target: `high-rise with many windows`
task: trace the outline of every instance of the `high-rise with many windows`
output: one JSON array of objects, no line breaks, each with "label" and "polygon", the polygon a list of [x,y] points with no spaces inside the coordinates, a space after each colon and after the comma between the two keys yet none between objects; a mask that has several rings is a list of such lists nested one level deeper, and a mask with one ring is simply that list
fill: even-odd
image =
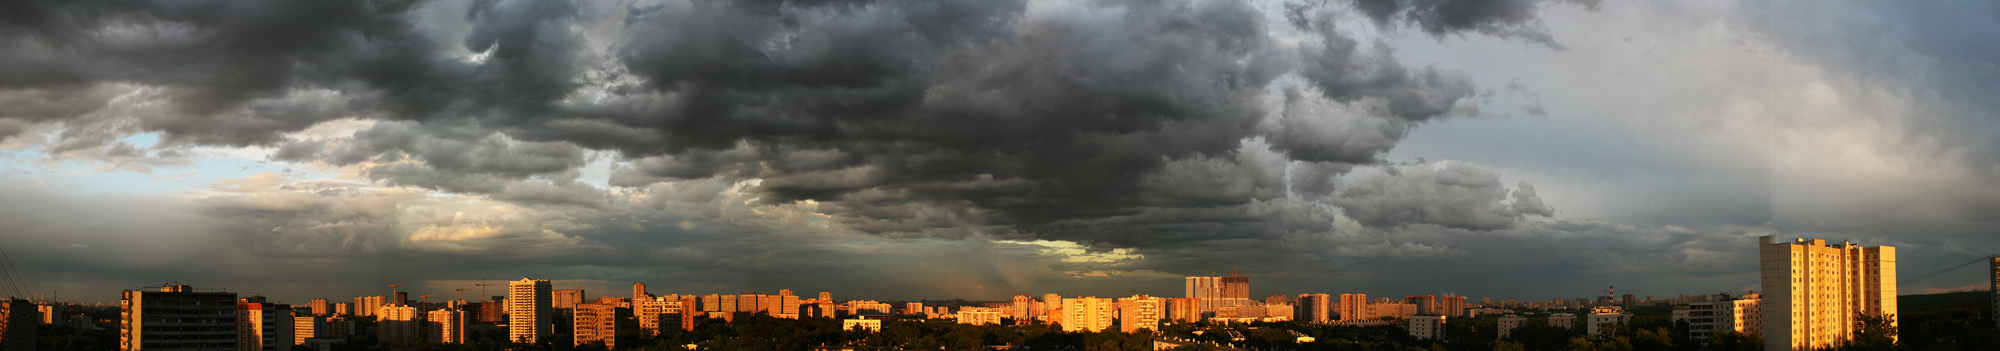
[{"label": "high-rise with many windows", "polygon": [[4,299],[0,299],[0,350],[34,350],[36,345],[37,329],[41,323],[37,309],[37,305],[27,300],[9,297]]},{"label": "high-rise with many windows", "polygon": [[465,331],[465,325],[468,317],[466,311],[453,309],[442,309],[426,312],[424,333],[431,342],[441,344],[466,344]]},{"label": "high-rise with many windows", "polygon": [[1083,297],[1065,299],[1065,304],[1063,308],[1065,315],[1063,329],[1072,332],[1083,331],[1098,332],[1111,327],[1115,317],[1115,306],[1113,300],[1109,298]]},{"label": "high-rise with many windows", "polygon": [[1760,237],[1759,247],[1762,288],[1762,334],[1768,351],[1795,350],[1811,350],[1836,346],[1848,340],[1856,329],[1857,315],[1891,316],[1891,326],[1896,324],[1893,317],[1897,312],[1896,258],[1894,246],[1867,247],[1847,242],[1831,243],[1818,239],[1798,239],[1782,241],[1772,236]]},{"label": "high-rise with many windows", "polygon": [[509,296],[506,301],[508,316],[509,338],[517,342],[526,343],[536,343],[542,335],[552,334],[552,283],[548,280],[523,279],[509,283]]},{"label": "high-rise with many windows", "polygon": [[1372,318],[1369,312],[1366,294],[1341,294],[1338,307],[1339,321],[1346,322],[1355,322]]},{"label": "high-rise with many windows", "polygon": [[1161,319],[1164,315],[1164,300],[1144,295],[1135,295],[1131,297],[1121,299],[1118,303],[1120,332],[1131,333],[1136,332],[1141,329],[1152,330],[1158,330]]},{"label": "high-rise with many windows", "polygon": [[125,351],[144,350],[232,350],[237,348],[238,332],[236,308],[237,298],[234,292],[198,292],[188,285],[163,286],[157,291],[122,290],[121,314],[120,349]]},{"label": "high-rise with many windows", "polygon": [[1329,312],[1332,308],[1331,297],[1329,294],[1301,294],[1298,298],[1297,310],[1295,314],[1295,319],[1310,323],[1325,323],[1329,322]]},{"label": "high-rise with many windows", "polygon": [[[1989,280],[1990,291],[1993,295],[1991,301],[1993,314],[1990,316],[2000,316],[2000,256],[1989,257],[1991,265],[1989,272],[1992,279]],[[1993,318],[1996,323],[1996,328],[2000,328],[2000,318]]]},{"label": "high-rise with many windows", "polygon": [[573,327],[574,344],[578,346],[601,343],[605,349],[615,349],[616,326],[615,305],[594,303],[573,305],[574,312]]},{"label": "high-rise with many windows", "polygon": [[417,308],[413,306],[399,306],[389,305],[378,308],[376,314],[379,319],[377,328],[378,340],[381,344],[390,345],[407,345],[417,343],[422,337],[425,322],[424,315],[419,313]]},{"label": "high-rise with many windows", "polygon": [[237,305],[238,351],[289,351],[293,345],[293,309],[290,305],[268,303],[263,297],[253,295],[240,300]]}]

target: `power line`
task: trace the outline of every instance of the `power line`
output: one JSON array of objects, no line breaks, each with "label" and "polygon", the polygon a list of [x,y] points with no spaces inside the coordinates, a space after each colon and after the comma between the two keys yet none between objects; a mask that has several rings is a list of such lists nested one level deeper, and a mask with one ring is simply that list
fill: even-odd
[{"label": "power line", "polygon": [[12,267],[16,266],[11,262],[11,256],[5,253],[4,248],[0,248],[0,273],[5,273],[8,282],[14,294],[24,297],[27,287],[24,281],[21,280],[21,276],[17,270]]},{"label": "power line", "polygon": [[1969,262],[1927,274],[1917,277],[1904,280],[1898,282],[1899,285],[1922,280],[1930,278],[1944,274],[1954,270],[1989,260],[1993,256],[1987,256],[1975,259]]}]

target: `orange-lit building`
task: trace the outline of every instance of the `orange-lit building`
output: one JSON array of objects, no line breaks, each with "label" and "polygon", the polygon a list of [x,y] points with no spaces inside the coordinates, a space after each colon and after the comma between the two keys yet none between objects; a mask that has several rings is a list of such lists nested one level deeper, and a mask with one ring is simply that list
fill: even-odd
[{"label": "orange-lit building", "polygon": [[611,304],[588,303],[574,305],[573,333],[575,345],[602,344],[605,349],[615,349],[616,323],[616,306]]}]

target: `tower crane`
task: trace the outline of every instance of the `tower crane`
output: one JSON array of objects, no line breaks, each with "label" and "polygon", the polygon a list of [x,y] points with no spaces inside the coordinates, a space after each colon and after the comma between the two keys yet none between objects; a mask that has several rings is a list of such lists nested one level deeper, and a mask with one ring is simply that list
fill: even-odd
[{"label": "tower crane", "polygon": [[488,298],[488,295],[486,295],[486,290],[485,290],[487,286],[497,286],[497,284],[488,284],[486,281],[482,280],[482,282],[474,285],[481,287],[481,292],[480,296],[484,299]]},{"label": "tower crane", "polygon": [[463,293],[464,289],[460,288],[459,289],[455,289],[458,293],[459,297],[458,301],[462,302],[466,302],[463,298]]},{"label": "tower crane", "polygon": [[397,289],[396,288],[406,284],[391,284],[389,285],[392,289],[392,293],[386,298],[398,298],[398,301],[392,301],[391,305],[397,306],[401,306],[407,302],[399,300],[402,300],[396,296]]},{"label": "tower crane", "polygon": [[427,299],[428,297],[437,296],[434,294],[423,294],[425,295],[420,295],[420,305],[418,306],[422,306],[427,304]]}]

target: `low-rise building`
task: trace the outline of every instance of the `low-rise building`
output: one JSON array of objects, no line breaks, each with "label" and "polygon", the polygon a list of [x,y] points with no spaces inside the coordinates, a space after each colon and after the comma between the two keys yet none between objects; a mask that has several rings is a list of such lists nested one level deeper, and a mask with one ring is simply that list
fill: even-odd
[{"label": "low-rise building", "polygon": [[1717,332],[1725,330],[1748,334],[1761,332],[1761,302],[1759,294],[1747,294],[1739,296],[1722,295],[1711,301],[1689,303],[1685,309],[1677,309],[1676,312],[1685,311],[1686,319],[1689,324],[1688,337],[1695,340],[1705,340]]},{"label": "low-rise building", "polygon": [[1586,331],[1588,335],[1599,335],[1605,332],[1606,329],[1627,323],[1631,320],[1633,314],[1622,310],[1621,308],[1612,306],[1594,308],[1588,316],[1587,327]]},{"label": "low-rise building", "polygon": [[1576,327],[1577,316],[1569,313],[1554,313],[1549,316],[1547,320],[1547,325],[1556,328],[1574,330]]},{"label": "low-rise building", "polygon": [[847,319],[842,321],[843,330],[853,331],[858,329],[879,332],[883,321],[875,319]]},{"label": "low-rise building", "polygon": [[1497,333],[1499,338],[1507,338],[1511,336],[1511,331],[1525,324],[1527,318],[1516,315],[1506,315],[1497,319]]},{"label": "low-rise building", "polygon": [[1001,323],[1001,312],[990,310],[983,308],[964,308],[956,314],[956,319],[960,324],[981,325],[996,325]]},{"label": "low-rise building", "polygon": [[1408,330],[1411,336],[1420,339],[1441,339],[1445,337],[1445,325],[1447,317],[1439,315],[1414,315],[1409,317]]}]

